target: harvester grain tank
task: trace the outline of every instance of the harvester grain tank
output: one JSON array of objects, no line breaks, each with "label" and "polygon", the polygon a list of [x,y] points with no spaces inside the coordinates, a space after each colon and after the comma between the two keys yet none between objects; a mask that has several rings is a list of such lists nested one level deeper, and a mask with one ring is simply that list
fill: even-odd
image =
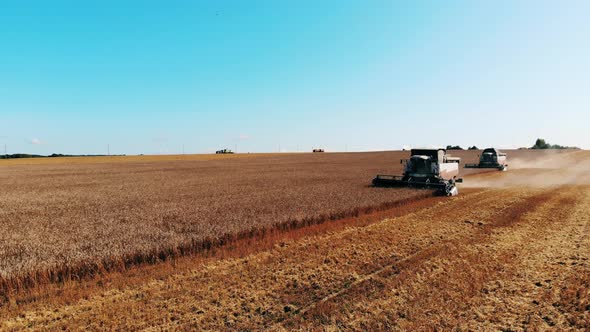
[{"label": "harvester grain tank", "polygon": [[497,169],[502,171],[506,171],[508,169],[507,158],[506,154],[501,152],[494,148],[485,148],[479,158],[479,164],[465,164],[465,168],[486,168]]},{"label": "harvester grain tank", "polygon": [[412,149],[410,159],[400,161],[405,164],[404,171],[402,176],[390,175],[377,175],[373,180],[373,185],[377,187],[407,187],[431,189],[436,189],[438,193],[441,193],[448,196],[454,196],[458,194],[456,183],[464,182],[460,177],[458,179],[460,158],[451,157],[447,154],[445,149]]}]

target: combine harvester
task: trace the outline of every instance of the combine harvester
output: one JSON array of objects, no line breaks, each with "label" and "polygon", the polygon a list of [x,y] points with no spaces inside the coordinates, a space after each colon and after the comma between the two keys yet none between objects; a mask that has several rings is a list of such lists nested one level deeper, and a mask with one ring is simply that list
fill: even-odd
[{"label": "combine harvester", "polygon": [[372,182],[375,187],[405,187],[431,189],[436,189],[438,194],[443,194],[447,196],[453,196],[458,195],[458,190],[455,184],[463,182],[462,178],[458,178],[460,158],[456,158],[448,156],[445,149],[411,149],[411,156],[409,160],[401,160],[401,163],[405,163],[404,171],[402,176],[388,175],[377,175]]},{"label": "combine harvester", "polygon": [[216,154],[234,154],[234,152],[229,149],[224,149],[216,151]]},{"label": "combine harvester", "polygon": [[479,158],[479,164],[465,164],[465,168],[481,168],[479,169],[488,168],[497,169],[501,171],[507,171],[508,167],[506,154],[501,152],[494,148],[485,148]]}]

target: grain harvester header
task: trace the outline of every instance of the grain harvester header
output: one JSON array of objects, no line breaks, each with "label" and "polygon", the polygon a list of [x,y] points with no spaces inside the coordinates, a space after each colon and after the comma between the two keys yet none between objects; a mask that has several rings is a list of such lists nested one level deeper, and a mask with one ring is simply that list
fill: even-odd
[{"label": "grain harvester header", "polygon": [[410,159],[400,161],[405,164],[403,176],[389,175],[377,175],[373,180],[373,185],[377,187],[409,187],[418,188],[435,189],[440,193],[450,196],[454,196],[459,193],[455,183],[462,182],[462,178],[458,178],[460,158],[455,158],[448,155],[445,149],[412,149]]},{"label": "grain harvester header", "polygon": [[488,168],[497,169],[502,171],[506,171],[508,167],[507,160],[507,155],[501,152],[494,148],[485,148],[479,158],[479,164],[465,164],[465,168]]}]

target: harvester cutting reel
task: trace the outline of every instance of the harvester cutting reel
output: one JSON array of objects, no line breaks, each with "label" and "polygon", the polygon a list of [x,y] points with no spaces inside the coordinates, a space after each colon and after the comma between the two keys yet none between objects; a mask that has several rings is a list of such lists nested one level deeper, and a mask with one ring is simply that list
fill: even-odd
[{"label": "harvester cutting reel", "polygon": [[391,175],[377,175],[373,180],[373,185],[376,187],[404,187],[424,189],[436,189],[436,193],[440,195],[450,196],[454,196],[458,195],[458,189],[455,183],[462,183],[463,179],[460,178],[456,179],[445,180],[438,178],[432,180],[429,178],[425,179],[416,179],[412,177],[403,177]]}]

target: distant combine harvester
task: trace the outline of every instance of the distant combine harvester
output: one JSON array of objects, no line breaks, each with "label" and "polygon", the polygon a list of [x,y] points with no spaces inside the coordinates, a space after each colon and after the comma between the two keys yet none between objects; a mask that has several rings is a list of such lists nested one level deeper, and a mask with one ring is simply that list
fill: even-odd
[{"label": "distant combine harvester", "polygon": [[234,154],[234,152],[229,149],[224,149],[216,151],[216,154]]},{"label": "distant combine harvester", "polygon": [[321,153],[325,152],[324,149],[313,149],[313,153]]}]

